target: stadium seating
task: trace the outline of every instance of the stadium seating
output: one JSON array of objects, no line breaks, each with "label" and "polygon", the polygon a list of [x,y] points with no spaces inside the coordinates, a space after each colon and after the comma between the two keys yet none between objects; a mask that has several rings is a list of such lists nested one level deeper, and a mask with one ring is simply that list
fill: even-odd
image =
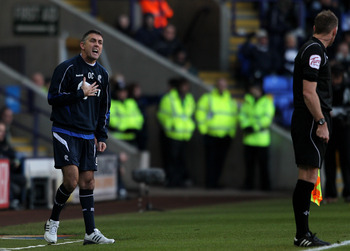
[{"label": "stadium seating", "polygon": [[293,112],[293,108],[288,108],[290,109],[283,110],[282,115],[282,119],[281,123],[283,126],[290,127],[291,123],[292,116]]},{"label": "stadium seating", "polygon": [[276,107],[277,108],[282,110],[287,109],[291,107],[292,107],[293,103],[293,93],[291,92],[287,92],[285,93],[273,94],[274,96],[274,103]]},{"label": "stadium seating", "polygon": [[277,75],[269,75],[263,78],[263,88],[266,93],[276,94],[277,93],[285,92],[289,92],[293,89],[291,89],[290,78],[285,76]]},{"label": "stadium seating", "polygon": [[291,118],[293,110],[293,90],[292,92],[293,81],[292,77],[290,77],[279,75],[267,75],[263,80],[263,88],[264,92],[273,95],[274,99],[274,103],[276,107],[276,112],[275,121],[285,127],[289,127],[291,123]]}]

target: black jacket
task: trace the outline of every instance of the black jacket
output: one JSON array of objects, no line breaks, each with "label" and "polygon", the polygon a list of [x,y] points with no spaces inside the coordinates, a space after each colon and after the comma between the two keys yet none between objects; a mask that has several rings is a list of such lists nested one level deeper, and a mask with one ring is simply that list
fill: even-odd
[{"label": "black jacket", "polygon": [[[110,96],[108,73],[98,62],[93,66],[86,63],[80,55],[64,62],[57,66],[53,74],[47,100],[52,107],[51,119],[53,123],[52,131],[64,133],[74,136],[84,138],[87,134],[90,138],[93,134],[99,142],[107,140],[107,130],[109,122]],[[86,79],[86,83],[91,84],[95,82],[99,85],[100,92],[94,97],[85,97],[81,87],[84,76]]]}]

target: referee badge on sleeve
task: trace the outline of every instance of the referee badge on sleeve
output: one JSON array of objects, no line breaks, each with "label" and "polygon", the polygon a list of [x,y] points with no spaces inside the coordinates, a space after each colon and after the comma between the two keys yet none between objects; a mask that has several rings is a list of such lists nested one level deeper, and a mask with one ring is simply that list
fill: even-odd
[{"label": "referee badge on sleeve", "polygon": [[321,57],[318,55],[311,55],[309,59],[309,65],[311,68],[318,69],[320,68],[321,61]]}]

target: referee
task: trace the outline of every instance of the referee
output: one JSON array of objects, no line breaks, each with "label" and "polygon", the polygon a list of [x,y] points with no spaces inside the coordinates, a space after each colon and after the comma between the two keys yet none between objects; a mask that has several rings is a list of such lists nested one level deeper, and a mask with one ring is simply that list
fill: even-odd
[{"label": "referee", "polygon": [[338,27],[338,20],[333,12],[327,10],[319,13],[314,20],[314,32],[313,37],[302,46],[295,59],[295,66],[293,79],[294,111],[292,119],[291,132],[292,137],[296,163],[298,168],[298,180],[293,195],[293,204],[296,226],[296,235],[294,239],[294,245],[305,247],[330,245],[330,243],[320,240],[310,231],[308,222],[310,206],[311,193],[318,176],[318,169],[321,168],[322,163],[330,135],[331,127],[331,120],[330,115],[332,100],[331,73],[326,48],[332,45],[336,36]]}]

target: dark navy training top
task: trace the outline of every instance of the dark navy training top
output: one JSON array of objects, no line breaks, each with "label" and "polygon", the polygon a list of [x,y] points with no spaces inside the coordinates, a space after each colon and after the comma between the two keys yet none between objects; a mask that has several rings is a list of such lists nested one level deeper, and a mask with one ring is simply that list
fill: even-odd
[{"label": "dark navy training top", "polygon": [[[52,132],[59,132],[81,138],[90,139],[97,138],[98,142],[104,142],[107,138],[108,125],[109,121],[110,97],[109,81],[107,71],[97,62],[93,65],[87,64],[80,55],[78,55],[58,65],[54,71],[51,81],[48,96],[48,102],[52,107],[51,120],[53,121]],[[87,84],[97,83],[99,90],[95,96],[85,97],[81,86],[83,82],[85,76]]]},{"label": "dark navy training top", "polygon": [[317,92],[320,101],[321,107],[323,111],[331,111],[332,107],[332,97],[331,74],[330,67],[327,54],[326,53],[326,49],[320,40],[314,37],[312,37],[309,41],[304,44],[299,51],[295,59],[295,64],[293,80],[294,107],[299,108],[308,109],[304,101],[303,92],[303,80],[307,80],[311,82],[317,82],[316,92]]}]

